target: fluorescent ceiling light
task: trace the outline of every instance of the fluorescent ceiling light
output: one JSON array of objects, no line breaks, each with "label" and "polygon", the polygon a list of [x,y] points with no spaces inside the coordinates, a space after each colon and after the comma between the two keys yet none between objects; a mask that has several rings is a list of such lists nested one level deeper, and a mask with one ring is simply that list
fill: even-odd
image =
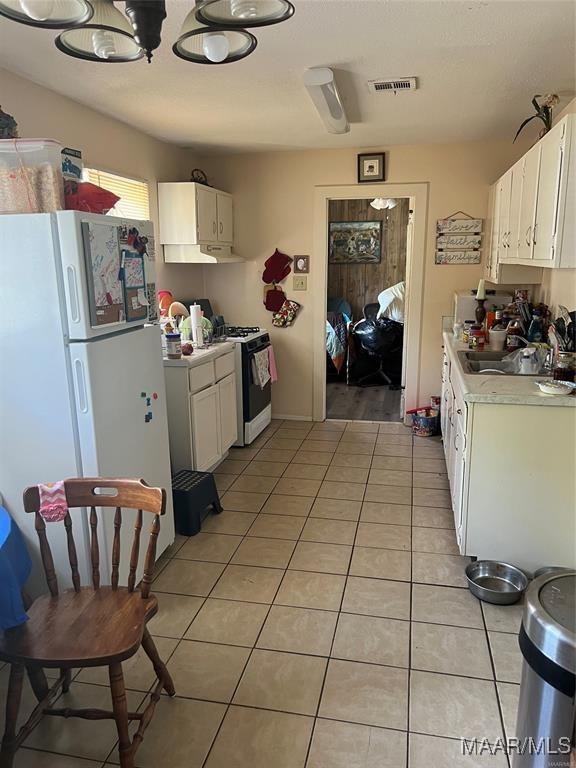
[{"label": "fluorescent ceiling light", "polygon": [[316,67],[307,70],[304,74],[304,84],[328,132],[338,134],[346,133],[350,130],[349,125],[334,78],[334,73],[330,68]]}]

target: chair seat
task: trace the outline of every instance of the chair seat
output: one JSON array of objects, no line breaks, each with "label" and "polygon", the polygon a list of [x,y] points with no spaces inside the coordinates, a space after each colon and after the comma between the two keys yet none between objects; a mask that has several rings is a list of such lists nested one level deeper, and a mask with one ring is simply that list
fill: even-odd
[{"label": "chair seat", "polygon": [[0,659],[10,662],[33,663],[47,668],[95,666],[119,662],[132,656],[140,646],[146,622],[157,612],[157,599],[152,595],[144,600],[139,591],[129,592],[125,587],[113,590],[109,587],[102,587],[97,590],[87,587],[77,593],[73,590],[68,590],[55,597],[49,595],[38,598],[28,611],[29,619],[25,624],[7,631],[0,638]]}]

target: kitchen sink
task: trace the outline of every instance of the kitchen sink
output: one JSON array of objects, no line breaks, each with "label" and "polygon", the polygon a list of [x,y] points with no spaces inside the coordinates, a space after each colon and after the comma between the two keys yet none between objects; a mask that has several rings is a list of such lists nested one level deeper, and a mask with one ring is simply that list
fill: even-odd
[{"label": "kitchen sink", "polygon": [[537,375],[541,377],[550,374],[521,374],[510,370],[510,363],[503,360],[510,352],[489,350],[479,351],[472,351],[460,350],[458,356],[464,373],[472,375],[495,375],[516,376]]}]

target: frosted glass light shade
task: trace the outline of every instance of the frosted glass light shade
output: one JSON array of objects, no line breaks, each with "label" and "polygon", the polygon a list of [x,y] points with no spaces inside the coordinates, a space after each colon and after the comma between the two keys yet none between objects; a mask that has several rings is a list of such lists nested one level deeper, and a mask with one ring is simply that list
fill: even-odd
[{"label": "frosted glass light shade", "polygon": [[[191,62],[207,64],[217,64],[234,62],[246,57],[256,48],[257,40],[252,34],[242,29],[228,29],[224,27],[207,27],[196,20],[194,11],[191,11],[184,21],[179,39],[173,46],[173,52],[181,58]],[[224,58],[220,58],[225,49],[221,37],[225,35],[228,45],[228,55]],[[218,47],[210,41],[210,36],[219,37]],[[211,54],[212,60],[207,56],[207,52]],[[214,49],[214,55],[210,52]]]},{"label": "frosted glass light shade", "polygon": [[265,26],[282,22],[290,18],[294,13],[294,7],[289,0],[200,0],[194,11],[196,18],[202,23],[208,25],[220,25],[230,27],[240,27],[247,28]]},{"label": "frosted glass light shade", "polygon": [[90,20],[93,14],[92,4],[86,0],[0,0],[0,15],[23,24],[50,29],[64,29],[76,25],[86,23]]},{"label": "frosted glass light shade", "polygon": [[94,10],[94,14],[89,23],[78,27],[66,30],[57,37],[55,42],[58,49],[64,53],[74,57],[92,61],[99,61],[113,63],[135,61],[143,57],[144,51],[135,41],[132,28],[127,18],[116,8],[111,0],[91,0]]}]

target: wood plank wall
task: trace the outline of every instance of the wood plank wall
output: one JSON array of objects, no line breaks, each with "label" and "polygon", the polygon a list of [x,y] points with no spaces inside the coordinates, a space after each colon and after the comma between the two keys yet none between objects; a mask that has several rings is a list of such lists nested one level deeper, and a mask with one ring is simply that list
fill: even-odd
[{"label": "wood plank wall", "polygon": [[383,221],[382,234],[382,258],[379,264],[328,264],[328,297],[343,297],[351,304],[354,320],[360,319],[363,314],[363,308],[367,303],[376,302],[378,294],[384,289],[405,279],[406,264],[407,230],[409,211],[409,199],[399,199],[396,207],[392,209],[376,210],[370,206],[370,199],[330,200],[329,205],[329,221]]}]

